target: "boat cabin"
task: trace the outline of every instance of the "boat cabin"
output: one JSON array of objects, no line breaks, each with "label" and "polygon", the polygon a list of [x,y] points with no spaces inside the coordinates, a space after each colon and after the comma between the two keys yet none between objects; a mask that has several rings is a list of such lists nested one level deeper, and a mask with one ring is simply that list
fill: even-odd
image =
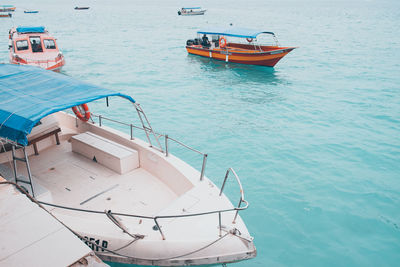
[{"label": "boat cabin", "polygon": [[183,7],[179,10],[178,11],[178,15],[186,16],[191,15],[204,15],[204,14],[206,11],[206,9],[202,9],[201,7]]},{"label": "boat cabin", "polygon": [[55,38],[49,34],[47,30],[41,26],[39,27],[19,27],[10,29],[9,34],[9,45],[10,63],[15,64],[20,64],[33,65],[50,70],[59,70],[65,63],[64,55],[60,52]]}]

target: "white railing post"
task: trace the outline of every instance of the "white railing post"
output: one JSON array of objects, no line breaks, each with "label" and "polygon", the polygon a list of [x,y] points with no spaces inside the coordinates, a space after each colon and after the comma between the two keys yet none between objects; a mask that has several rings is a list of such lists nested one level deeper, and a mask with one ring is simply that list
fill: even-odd
[{"label": "white railing post", "polygon": [[201,170],[200,181],[202,181],[204,176],[205,168],[208,154],[204,154],[203,159],[202,169]]}]

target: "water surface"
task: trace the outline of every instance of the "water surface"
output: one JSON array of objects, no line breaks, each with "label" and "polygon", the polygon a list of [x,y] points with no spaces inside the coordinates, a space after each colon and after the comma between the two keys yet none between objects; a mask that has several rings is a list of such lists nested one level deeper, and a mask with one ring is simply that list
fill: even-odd
[{"label": "water surface", "polygon": [[[202,1],[200,5],[208,9],[206,16],[186,17],[177,16],[176,10],[187,3],[183,1],[104,1],[43,1],[14,0],[17,10],[12,19],[0,19],[0,61],[8,62],[7,39],[8,29],[14,25],[44,25],[56,36],[67,62],[63,74],[130,94],[142,105],[156,130],[165,133],[209,154],[206,175],[220,186],[227,167],[233,167],[241,178],[250,207],[242,216],[255,239],[258,257],[233,266],[397,266],[400,261],[400,94],[399,89],[400,3],[396,1],[291,1],[263,0],[235,1]],[[228,26],[230,22],[237,26],[259,28],[276,33],[282,45],[299,46],[273,68],[229,64],[186,54],[185,41],[194,37],[198,28],[209,26]],[[110,112],[126,122],[135,114],[127,102],[112,98],[110,110],[106,109],[103,102],[91,105],[92,109]],[[202,159],[188,151],[171,147],[175,153],[199,169]],[[232,182],[225,190],[235,204],[239,193]],[[23,14],[23,8],[40,10],[40,14]],[[88,11],[73,11],[75,5],[90,6]]]}]

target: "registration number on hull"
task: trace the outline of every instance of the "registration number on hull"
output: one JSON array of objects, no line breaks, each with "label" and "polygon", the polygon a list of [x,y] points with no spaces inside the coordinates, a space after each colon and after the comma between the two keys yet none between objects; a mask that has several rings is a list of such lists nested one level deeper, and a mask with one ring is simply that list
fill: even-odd
[{"label": "registration number on hull", "polygon": [[80,237],[80,239],[94,251],[105,251],[106,248],[107,250],[108,245],[108,241],[104,240],[97,239],[85,236],[84,237]]}]

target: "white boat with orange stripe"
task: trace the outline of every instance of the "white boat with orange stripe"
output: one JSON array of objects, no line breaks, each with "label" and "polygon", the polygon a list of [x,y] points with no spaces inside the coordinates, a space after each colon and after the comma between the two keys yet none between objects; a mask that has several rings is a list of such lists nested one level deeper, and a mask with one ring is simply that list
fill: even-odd
[{"label": "white boat with orange stripe", "polygon": [[10,63],[15,64],[34,65],[48,70],[59,71],[65,64],[65,60],[63,55],[59,50],[58,46],[54,37],[49,34],[45,27],[41,26],[37,27],[18,27],[10,29],[9,34],[9,53]]},{"label": "white boat with orange stripe", "polygon": [[[286,55],[296,47],[281,47],[274,33],[270,32],[251,29],[239,28],[229,27],[231,28],[211,28],[197,31],[198,38],[187,40],[186,47],[189,54],[192,54],[224,61],[229,62],[253,65],[259,65],[273,67]],[[266,35],[272,37],[273,44],[262,43],[265,41],[263,37]],[[211,43],[209,40],[209,36],[211,36]],[[262,35],[262,38],[257,38]]]}]

